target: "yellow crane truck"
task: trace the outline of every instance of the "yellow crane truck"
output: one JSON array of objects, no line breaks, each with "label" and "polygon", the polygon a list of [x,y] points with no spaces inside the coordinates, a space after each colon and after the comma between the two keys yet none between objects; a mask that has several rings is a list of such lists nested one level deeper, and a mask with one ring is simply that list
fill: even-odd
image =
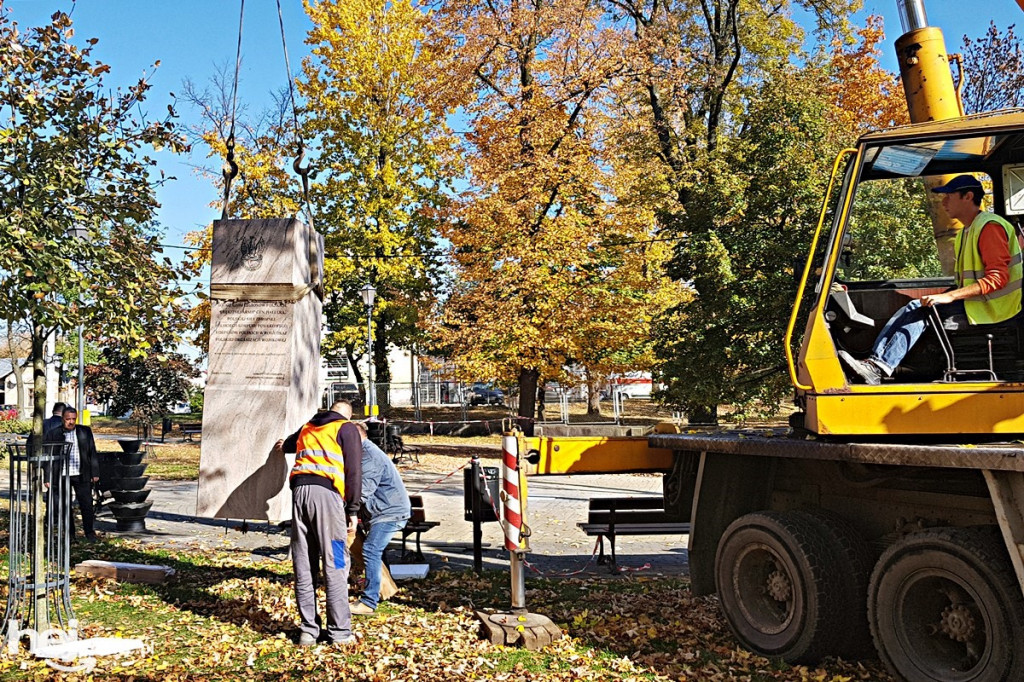
[{"label": "yellow crane truck", "polygon": [[[792,662],[812,662],[825,655],[861,656],[875,652],[903,680],[984,681],[1024,680],[1024,440],[1024,324],[1020,315],[1004,323],[948,331],[934,324],[893,377],[873,386],[851,383],[837,358],[839,350],[863,356],[890,315],[909,301],[952,287],[952,226],[928,191],[958,174],[974,174],[990,190],[992,210],[1019,227],[1024,211],[1024,109],[963,116],[940,30],[927,26],[920,0],[906,0],[902,8],[905,33],[896,43],[913,125],[868,134],[837,157],[787,335],[790,371],[799,410],[790,430],[650,435],[645,447],[626,457],[569,446],[568,439],[529,439],[530,473],[665,469],[665,504],[692,523],[688,543],[691,590],[700,595],[716,593],[735,637],[754,652]],[[899,220],[907,241],[882,256],[872,251],[893,220]],[[908,259],[901,251],[923,242],[939,244],[935,257]],[[803,315],[808,316],[798,352],[792,352],[794,328]]]}]

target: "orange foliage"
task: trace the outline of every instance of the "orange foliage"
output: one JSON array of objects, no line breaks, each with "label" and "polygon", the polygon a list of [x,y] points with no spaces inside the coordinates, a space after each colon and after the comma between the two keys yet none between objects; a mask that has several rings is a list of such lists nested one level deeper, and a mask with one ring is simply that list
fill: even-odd
[{"label": "orange foliage", "polygon": [[833,43],[831,62],[833,77],[830,87],[838,112],[839,121],[859,135],[868,131],[910,123],[906,102],[898,76],[881,67],[877,58],[882,54],[878,46],[886,37],[881,16],[873,15],[868,17],[865,27],[858,30],[859,41],[850,48],[838,40]]}]

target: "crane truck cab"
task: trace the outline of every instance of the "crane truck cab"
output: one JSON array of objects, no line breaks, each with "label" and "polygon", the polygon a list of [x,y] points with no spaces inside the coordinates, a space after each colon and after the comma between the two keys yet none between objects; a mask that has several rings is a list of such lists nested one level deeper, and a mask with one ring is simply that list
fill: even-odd
[{"label": "crane truck cab", "polygon": [[[931,325],[894,374],[875,386],[854,384],[839,362],[839,350],[863,359],[889,317],[911,300],[952,289],[953,242],[958,223],[952,229],[933,235],[932,218],[940,198],[929,191],[960,174],[974,174],[988,190],[984,208],[1005,218],[1018,229],[1024,212],[1024,110],[1009,110],[950,120],[927,122],[869,134],[838,157],[787,334],[787,351],[803,428],[815,434],[849,436],[1024,433],[1024,342],[1019,315],[995,325],[973,325],[959,319]],[[793,356],[792,338],[801,303],[811,305],[799,353]]]},{"label": "crane truck cab", "polygon": [[[792,662],[813,662],[825,655],[861,656],[875,651],[898,678],[915,681],[1024,680],[1024,445],[1024,355],[1019,315],[992,327],[949,331],[945,351],[937,329],[925,332],[896,374],[877,385],[854,384],[839,362],[840,349],[863,358],[889,316],[910,300],[953,288],[949,255],[954,233],[935,229],[930,208],[934,188],[961,174],[972,174],[985,184],[989,209],[1018,227],[1024,212],[1024,110],[921,123],[867,135],[837,158],[787,333],[789,367],[802,411],[795,430],[650,435],[649,448],[672,451],[672,466],[664,481],[666,508],[686,510],[691,529],[688,544],[691,590],[698,595],[716,593],[730,628],[745,647]],[[792,343],[797,320],[804,311],[808,315],[798,353]]]}]

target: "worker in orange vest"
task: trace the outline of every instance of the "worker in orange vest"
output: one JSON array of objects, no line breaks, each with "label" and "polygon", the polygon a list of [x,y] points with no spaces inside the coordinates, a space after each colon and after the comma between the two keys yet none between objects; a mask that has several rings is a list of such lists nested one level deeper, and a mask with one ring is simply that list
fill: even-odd
[{"label": "worker in orange vest", "polygon": [[[361,434],[351,421],[352,407],[348,401],[341,400],[334,403],[329,411],[317,414],[296,432],[275,446],[284,452],[297,454],[289,479],[293,498],[292,511],[291,551],[295,576],[295,592],[301,623],[298,644],[307,647],[322,639],[329,643],[346,644],[356,642],[351,627],[351,616],[347,584],[350,562],[347,538],[355,532],[361,500],[361,465],[362,451]],[[316,583],[321,561],[323,565],[327,602],[327,629],[322,631],[316,605]]]}]

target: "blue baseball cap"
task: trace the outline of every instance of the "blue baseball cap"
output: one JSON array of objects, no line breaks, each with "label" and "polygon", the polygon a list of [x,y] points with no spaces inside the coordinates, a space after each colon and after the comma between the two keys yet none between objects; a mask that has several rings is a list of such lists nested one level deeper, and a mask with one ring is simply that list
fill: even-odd
[{"label": "blue baseball cap", "polygon": [[984,192],[983,186],[979,180],[971,175],[963,174],[965,175],[959,175],[953,178],[945,184],[941,186],[933,188],[930,192],[941,194],[946,194],[963,191],[974,190]]}]

